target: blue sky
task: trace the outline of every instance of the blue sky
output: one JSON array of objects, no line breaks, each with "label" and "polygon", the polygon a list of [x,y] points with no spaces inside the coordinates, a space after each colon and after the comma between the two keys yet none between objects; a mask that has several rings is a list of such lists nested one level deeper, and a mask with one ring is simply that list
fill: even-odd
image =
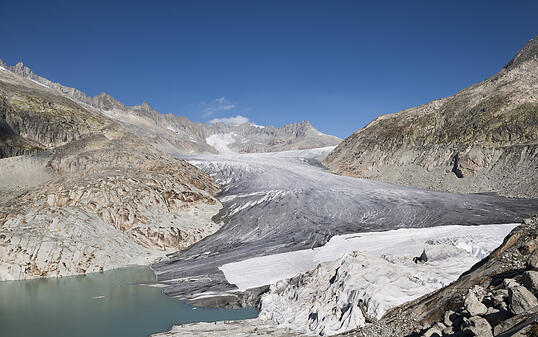
[{"label": "blue sky", "polygon": [[92,96],[104,91],[130,106],[147,100],[159,112],[179,114],[200,122],[241,115],[258,124],[277,126],[306,119],[323,132],[345,137],[377,116],[421,104],[450,95],[497,72],[527,41],[538,34],[538,1],[368,1],[133,1],[125,2],[109,1],[48,1],[0,0],[0,57],[9,65],[22,61],[39,74],[55,81],[78,88]]}]

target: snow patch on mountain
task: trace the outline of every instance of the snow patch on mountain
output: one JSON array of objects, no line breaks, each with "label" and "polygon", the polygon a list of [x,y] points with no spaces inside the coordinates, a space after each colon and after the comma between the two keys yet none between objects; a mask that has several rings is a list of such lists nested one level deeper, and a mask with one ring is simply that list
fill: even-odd
[{"label": "snow patch on mountain", "polygon": [[48,86],[42,83],[30,78],[28,78],[28,79],[36,84],[37,84],[43,87],[49,88]]},{"label": "snow patch on mountain", "polygon": [[250,126],[251,125],[255,127],[260,129],[264,129],[266,127],[264,126],[255,124],[255,123],[250,122]]},{"label": "snow patch on mountain", "polygon": [[227,146],[235,142],[234,133],[227,133],[225,134],[215,134],[210,136],[206,138],[206,143],[215,148],[218,152],[220,154],[232,155],[236,153],[236,152]]}]

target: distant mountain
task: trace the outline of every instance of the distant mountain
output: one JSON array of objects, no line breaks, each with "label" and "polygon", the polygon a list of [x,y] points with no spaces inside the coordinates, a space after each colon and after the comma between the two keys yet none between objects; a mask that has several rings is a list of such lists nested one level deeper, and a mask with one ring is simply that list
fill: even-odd
[{"label": "distant mountain", "polygon": [[[338,145],[341,140],[334,136],[323,134],[306,121],[285,125],[280,128],[259,126],[249,122],[238,125],[220,123],[212,124],[204,124],[191,121],[185,117],[171,114],[162,114],[155,110],[146,102],[136,106],[126,106],[111,96],[105,93],[92,97],[87,96],[82,91],[53,82],[32,72],[32,70],[20,62],[13,66],[6,66],[0,59],[0,66],[20,76],[39,84],[56,90],[68,97],[98,110],[106,116],[119,122],[134,133],[140,136],[159,149],[169,153],[177,154],[196,153],[215,153],[219,151],[213,146],[223,145],[237,152],[268,152],[314,148]],[[207,139],[212,136],[217,136],[210,139],[209,144]]]},{"label": "distant mountain", "polygon": [[525,45],[510,62],[495,75],[463,90],[448,98],[440,99],[418,107],[379,117],[363,128],[350,135],[327,156],[324,163],[331,171],[340,174],[368,178],[417,187],[454,192],[492,192],[508,196],[538,197],[538,38],[534,38]]}]

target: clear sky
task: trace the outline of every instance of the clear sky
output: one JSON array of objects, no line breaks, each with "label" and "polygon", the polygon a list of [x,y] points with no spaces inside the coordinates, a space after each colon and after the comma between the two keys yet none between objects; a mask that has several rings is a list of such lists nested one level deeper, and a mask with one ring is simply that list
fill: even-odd
[{"label": "clear sky", "polygon": [[241,115],[258,124],[277,126],[306,119],[323,132],[345,137],[377,116],[421,104],[450,95],[497,72],[527,41],[538,34],[538,1],[297,1],[124,1],[48,1],[0,0],[0,56],[9,66],[21,60],[40,75],[95,95],[105,91],[128,105],[140,104],[144,99],[160,112],[179,114],[200,122]]}]

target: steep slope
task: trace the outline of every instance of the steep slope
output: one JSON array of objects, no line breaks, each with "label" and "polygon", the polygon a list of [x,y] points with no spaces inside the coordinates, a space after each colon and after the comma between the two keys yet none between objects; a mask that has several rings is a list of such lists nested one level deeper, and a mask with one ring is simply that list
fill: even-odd
[{"label": "steep slope", "polygon": [[2,157],[26,154],[22,156],[0,159],[0,280],[69,275],[113,268],[133,263],[149,263],[166,252],[180,250],[216,231],[220,227],[210,219],[222,206],[213,196],[219,188],[212,179],[190,164],[160,152],[100,113],[60,94],[55,90],[18,76],[0,68],[0,116]]},{"label": "steep slope", "polygon": [[482,82],[465,89],[450,97],[392,114],[379,117],[347,138],[324,160],[324,164],[334,173],[374,179],[405,185],[444,191],[471,193],[476,192],[493,192],[507,196],[538,197],[538,191],[538,112],[538,38],[534,38],[496,75]]},{"label": "steep slope", "polygon": [[[162,114],[155,110],[146,102],[136,106],[127,106],[105,93],[92,97],[86,96],[82,91],[55,83],[34,73],[30,69],[20,62],[8,68],[0,59],[0,67],[43,86],[54,90],[62,95],[83,104],[97,109],[110,118],[119,122],[131,131],[159,149],[166,152],[174,154],[205,153],[215,153],[219,152],[206,141],[208,137],[217,135],[219,139],[223,137],[229,141],[228,146],[238,152],[268,152],[315,148],[337,145],[341,140],[334,136],[323,134],[306,121],[290,124],[277,128],[271,126],[263,127],[248,122],[240,125],[235,125],[219,123],[213,124],[203,124],[191,121],[185,117],[171,114]],[[19,144],[21,151],[31,152],[32,144]],[[15,136],[10,142],[21,142]]]}]

